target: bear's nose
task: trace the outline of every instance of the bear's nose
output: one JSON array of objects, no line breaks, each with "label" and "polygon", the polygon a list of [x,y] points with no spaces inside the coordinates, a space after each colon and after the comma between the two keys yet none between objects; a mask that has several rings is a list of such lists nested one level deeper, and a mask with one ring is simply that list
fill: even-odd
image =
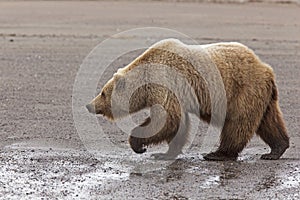
[{"label": "bear's nose", "polygon": [[91,104],[87,104],[86,106],[87,110],[91,113],[95,113],[95,107]]}]

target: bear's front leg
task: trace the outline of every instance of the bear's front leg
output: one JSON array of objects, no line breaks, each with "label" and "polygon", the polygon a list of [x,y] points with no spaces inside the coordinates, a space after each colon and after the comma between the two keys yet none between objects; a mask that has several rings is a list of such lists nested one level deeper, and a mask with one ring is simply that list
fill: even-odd
[{"label": "bear's front leg", "polygon": [[130,136],[129,138],[129,142],[132,149],[135,153],[141,154],[145,152],[146,152],[146,148],[144,148],[144,146],[142,138],[134,137],[135,136]]},{"label": "bear's front leg", "polygon": [[144,123],[143,123],[139,126],[133,129],[131,134],[129,138],[129,143],[133,151],[136,153],[142,154],[142,153],[146,152],[146,148],[143,147],[146,145],[146,141],[144,137],[143,139],[144,134],[142,133],[143,129],[142,127],[144,127],[150,124],[151,122],[151,118],[147,118]]},{"label": "bear's front leg", "polygon": [[203,156],[204,159],[210,161],[228,161],[237,160],[239,154],[244,148],[248,142],[252,137],[254,133],[260,118],[256,116],[260,114],[256,112],[250,112],[254,115],[247,114],[249,115],[242,115],[233,119],[226,119],[221,133],[220,144],[219,148],[214,152],[209,153]]},{"label": "bear's front leg", "polygon": [[[170,128],[166,128],[164,133],[162,134],[170,136],[166,138],[167,142],[168,142],[169,148],[167,152],[165,153],[155,153],[150,156],[158,160],[171,160],[176,159],[176,157],[180,154],[182,154],[182,149],[185,144],[187,140],[188,131],[189,127],[189,121],[187,113],[186,115],[181,115],[184,116],[184,117],[176,123],[176,126],[171,126]],[[174,122],[174,119],[171,120]]]}]

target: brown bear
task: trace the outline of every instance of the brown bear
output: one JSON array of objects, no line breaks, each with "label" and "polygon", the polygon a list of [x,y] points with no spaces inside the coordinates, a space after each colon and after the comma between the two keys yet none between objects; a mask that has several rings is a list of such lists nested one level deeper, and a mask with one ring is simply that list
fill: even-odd
[{"label": "brown bear", "polygon": [[[92,113],[101,114],[111,120],[117,119],[150,107],[150,116],[140,125],[132,130],[129,140],[132,149],[137,153],[144,153],[146,146],[167,142],[170,147],[166,153],[152,154],[156,159],[174,159],[179,155],[187,140],[190,121],[188,113],[194,114],[206,122],[212,122],[212,109],[215,103],[211,102],[212,93],[216,93],[218,88],[211,89],[216,81],[210,79],[213,70],[211,64],[205,64],[211,62],[216,68],[221,78],[225,91],[226,112],[222,127],[219,146],[217,150],[204,156],[204,160],[236,160],[240,153],[255,133],[259,135],[265,143],[269,145],[271,149],[270,153],[262,155],[260,159],[267,159],[272,160],[279,159],[289,146],[289,140],[278,102],[278,94],[273,70],[270,66],[264,63],[247,47],[239,43],[233,42],[204,45],[187,45],[176,39],[167,39],[158,42],[149,48],[141,55],[125,67],[120,69],[105,85],[100,93],[86,108]],[[154,63],[162,65],[164,69],[174,70],[184,79],[190,87],[183,87],[181,82],[173,81],[179,92],[175,92],[163,85],[156,82],[151,82],[147,78],[151,77],[160,80],[168,79],[169,83],[176,77],[150,65]],[[128,97],[123,98],[118,95],[122,93],[126,96],[128,84],[143,82],[144,79],[148,80],[132,91]],[[162,128],[151,132],[161,121],[165,122]],[[156,105],[160,105],[164,109],[164,113],[159,109],[151,109]],[[128,110],[122,108],[122,103],[126,104],[128,100]],[[182,101],[186,101],[187,105],[182,105]],[[113,103],[117,100],[121,103]]]}]

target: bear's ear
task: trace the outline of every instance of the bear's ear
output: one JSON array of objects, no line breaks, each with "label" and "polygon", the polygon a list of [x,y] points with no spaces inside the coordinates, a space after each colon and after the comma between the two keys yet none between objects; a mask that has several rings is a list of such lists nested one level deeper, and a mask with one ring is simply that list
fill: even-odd
[{"label": "bear's ear", "polygon": [[124,90],[126,85],[125,78],[122,76],[118,76],[118,78],[116,80],[116,84],[115,88],[117,91]]}]

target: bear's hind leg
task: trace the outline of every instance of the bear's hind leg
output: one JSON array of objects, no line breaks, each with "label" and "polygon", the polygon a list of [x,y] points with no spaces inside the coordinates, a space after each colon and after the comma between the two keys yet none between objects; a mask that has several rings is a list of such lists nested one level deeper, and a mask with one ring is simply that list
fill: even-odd
[{"label": "bear's hind leg", "polygon": [[278,105],[278,101],[274,100],[272,100],[267,108],[265,113],[262,119],[259,127],[256,132],[263,140],[266,143],[270,146],[271,150],[271,152],[267,154],[262,155],[260,159],[274,160],[279,159],[289,146],[289,140],[282,116],[281,112]]}]

